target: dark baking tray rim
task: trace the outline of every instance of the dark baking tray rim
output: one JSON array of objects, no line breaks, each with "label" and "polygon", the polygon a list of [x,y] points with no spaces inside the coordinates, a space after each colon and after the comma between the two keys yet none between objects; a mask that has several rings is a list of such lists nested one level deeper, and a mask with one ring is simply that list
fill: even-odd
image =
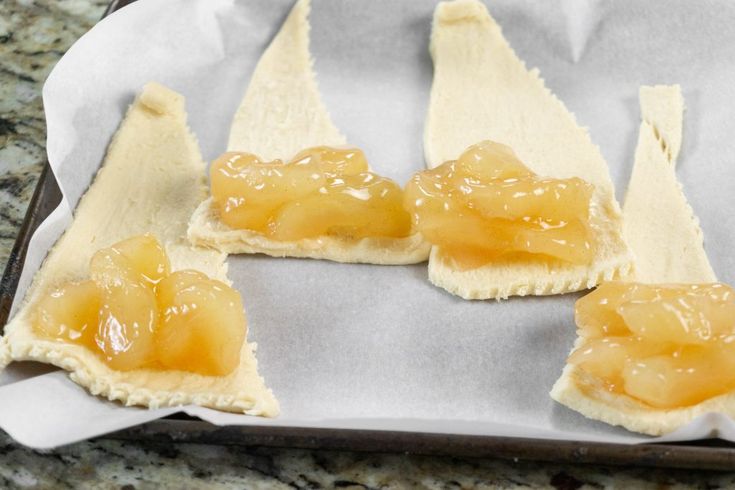
[{"label": "dark baking tray rim", "polygon": [[[554,462],[722,470],[735,470],[735,444],[717,439],[711,439],[684,443],[648,444],[635,445],[489,436],[370,430],[351,430],[297,427],[245,426],[221,427],[181,414],[102,436],[109,439],[166,443],[179,442],[229,445],[360,451],[371,452],[403,452],[417,454],[469,457],[493,457],[515,461],[528,460]],[[13,247],[0,283],[0,325],[6,324],[31,236],[40,224],[57,206],[61,198],[61,193],[47,161],[43,168],[18,236]],[[113,0],[104,13],[105,17],[136,0]]]}]

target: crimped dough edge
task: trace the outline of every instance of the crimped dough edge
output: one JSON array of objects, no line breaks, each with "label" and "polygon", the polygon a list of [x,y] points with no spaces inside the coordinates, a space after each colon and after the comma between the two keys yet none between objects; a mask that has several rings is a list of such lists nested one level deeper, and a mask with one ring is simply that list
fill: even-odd
[{"label": "crimped dough edge", "polygon": [[[653,407],[625,394],[611,393],[603,386],[599,380],[589,375],[574,365],[566,364],[561,375],[550,392],[551,398],[591,419],[601,421],[614,426],[620,426],[631,431],[654,436],[664,435],[680,428],[700,416],[709,412],[718,412],[735,418],[735,393],[731,392],[711,398],[691,406],[673,409],[661,409]],[[578,337],[573,350],[582,345],[583,339]]]},{"label": "crimped dough edge", "polygon": [[[262,384],[263,380],[257,374],[257,362],[254,356],[256,345],[244,342],[241,354],[241,365],[230,375],[222,377],[208,377],[193,373],[177,371],[164,372],[146,369],[139,369],[131,371],[117,371],[110,368],[84,347],[39,338],[23,331],[21,335],[14,335],[7,350],[11,359],[17,361],[36,361],[56,366],[67,371],[74,382],[85,388],[93,395],[120,402],[127,406],[141,406],[154,409],[192,404],[224,411],[271,417],[277,416],[279,412],[278,403],[270,390],[259,391],[260,398],[248,395],[246,386],[241,386],[239,390],[230,388],[244,375],[257,376]],[[182,384],[210,385],[208,389],[189,390],[182,388]],[[143,385],[155,378],[158,389],[151,389]],[[253,370],[247,373],[249,366]]]}]

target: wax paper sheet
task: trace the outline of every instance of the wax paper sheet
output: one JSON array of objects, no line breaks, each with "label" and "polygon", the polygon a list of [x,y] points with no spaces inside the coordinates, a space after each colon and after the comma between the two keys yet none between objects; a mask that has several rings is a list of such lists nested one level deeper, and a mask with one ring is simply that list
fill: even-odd
[{"label": "wax paper sheet", "polygon": [[[248,417],[192,407],[151,410],[124,407],[88,395],[59,371],[46,372],[30,362],[10,366],[0,377],[0,426],[24,445],[51,447],[135,425],[181,410],[214,423],[377,429],[635,443],[652,439],[592,421],[552,401],[548,394],[574,341],[573,302],[579,295],[489,301],[464,301],[430,285],[425,265],[388,267],[254,256],[229,257],[230,276],[243,296],[250,323],[250,341],[257,341],[260,372],[281,402],[282,414],[277,420]],[[735,260],[730,250],[735,232],[735,82],[735,6],[730,2],[563,0],[559,2],[492,0],[487,5],[516,51],[529,67],[538,67],[549,86],[588,128],[608,161],[619,199],[623,196],[632,165],[639,124],[638,87],[643,84],[681,83],[687,104],[683,146],[677,171],[693,208],[700,218],[712,264],[721,280],[735,284]],[[141,0],[99,23],[69,50],[51,74],[43,91],[48,127],[48,156],[64,194],[64,201],[32,238],[15,308],[48,250],[71,219],[71,211],[90,182],[127,107],[143,84],[154,79],[186,95],[191,127],[199,139],[205,159],[211,160],[225,149],[229,126],[258,58],[291,7],[291,0]],[[313,0],[311,39],[316,71],[326,106],[350,142],[364,148],[375,171],[402,182],[423,166],[422,132],[432,74],[428,45],[434,0]],[[735,441],[735,423],[712,413],[661,440],[695,439],[715,435]]]}]

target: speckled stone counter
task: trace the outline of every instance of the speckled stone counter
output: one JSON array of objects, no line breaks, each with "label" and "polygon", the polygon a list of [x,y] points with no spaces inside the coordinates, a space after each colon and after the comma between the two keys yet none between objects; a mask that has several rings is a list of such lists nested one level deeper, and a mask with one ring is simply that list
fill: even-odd
[{"label": "speckled stone counter", "polygon": [[462,459],[429,457],[400,454],[381,454],[263,448],[229,447],[189,444],[165,444],[100,440],[81,443],[47,453],[41,453],[20,448],[0,434],[0,488],[94,488],[131,490],[163,487],[181,489],[301,488],[388,489],[418,488],[441,489],[502,489],[547,488],[565,490],[604,488],[630,489],[735,488],[735,474],[707,474],[685,471],[630,469],[515,463],[489,459]]},{"label": "speckled stone counter", "polygon": [[4,265],[17,234],[45,158],[45,124],[42,105],[41,90],[44,81],[55,64],[72,43],[93,25],[101,16],[108,2],[104,0],[29,1],[13,0],[1,0],[0,5],[0,264]]},{"label": "speckled stone counter", "polygon": [[[0,431],[0,488],[108,488],[112,489],[179,488],[453,488],[549,488],[564,489],[593,488],[735,488],[735,474],[544,464],[495,460],[428,457],[400,454],[378,454],[185,444],[99,440],[80,443],[49,452],[38,452],[21,447]],[[41,96],[41,85],[55,63],[70,45],[99,19],[108,0],[0,0],[0,267],[4,266],[21,223],[44,159],[45,129]]]}]

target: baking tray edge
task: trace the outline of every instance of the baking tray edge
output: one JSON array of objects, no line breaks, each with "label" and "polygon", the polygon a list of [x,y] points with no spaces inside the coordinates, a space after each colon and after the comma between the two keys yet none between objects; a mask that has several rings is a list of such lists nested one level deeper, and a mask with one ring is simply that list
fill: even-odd
[{"label": "baking tray edge", "polygon": [[[735,470],[735,445],[714,438],[693,443],[626,445],[622,444],[501,437],[370,430],[348,430],[293,427],[239,426],[220,427],[183,415],[177,415],[102,436],[102,439],[167,443],[177,442],[245,446],[263,446],[308,449],[344,450],[368,452],[400,452],[428,455],[445,455],[467,457],[493,457],[515,461],[524,460],[573,463],[722,470]],[[47,161],[43,168],[0,282],[0,326],[7,322],[31,236],[40,224],[60,202],[61,193]],[[132,3],[137,0],[112,0],[103,14],[103,18]]]}]

